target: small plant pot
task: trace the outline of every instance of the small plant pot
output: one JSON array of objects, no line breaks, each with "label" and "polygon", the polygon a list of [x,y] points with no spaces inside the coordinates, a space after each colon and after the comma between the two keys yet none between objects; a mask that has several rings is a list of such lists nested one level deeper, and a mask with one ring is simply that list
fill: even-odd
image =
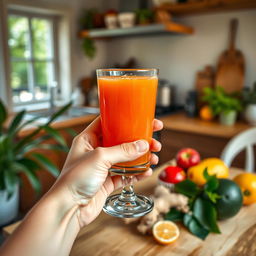
[{"label": "small plant pot", "polygon": [[256,104],[251,104],[247,105],[247,106],[244,113],[245,120],[250,124],[255,126],[256,124]]},{"label": "small plant pot", "polygon": [[235,124],[237,116],[237,112],[235,111],[230,111],[228,112],[224,112],[220,113],[219,120],[222,125],[224,125],[231,126]]},{"label": "small plant pot", "polygon": [[15,190],[13,194],[9,199],[8,201],[7,196],[7,191],[3,190],[0,190],[0,226],[6,225],[16,218],[18,214],[19,202],[19,187],[17,183]]},{"label": "small plant pot", "polygon": [[118,26],[118,22],[117,24],[118,18],[117,20],[117,15],[113,14],[107,14],[106,16],[105,14],[104,21],[107,29],[116,29]]},{"label": "small plant pot", "polygon": [[121,28],[129,28],[134,26],[135,24],[135,13],[131,12],[126,12],[118,14],[118,21]]}]

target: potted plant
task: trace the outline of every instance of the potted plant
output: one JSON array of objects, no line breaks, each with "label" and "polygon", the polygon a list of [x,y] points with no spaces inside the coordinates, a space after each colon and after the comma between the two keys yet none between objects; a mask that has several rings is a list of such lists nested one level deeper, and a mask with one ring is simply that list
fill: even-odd
[{"label": "potted plant", "polygon": [[137,21],[139,25],[147,25],[153,22],[154,16],[154,12],[152,10],[148,9],[137,9],[135,13],[136,13],[136,15]]},{"label": "potted plant", "polygon": [[[89,30],[95,28],[100,28],[104,26],[103,15],[98,12],[97,9],[89,9],[84,11],[82,16],[80,20],[81,28],[83,30]],[[83,39],[82,44],[82,48],[84,52],[85,55],[91,59],[92,59],[95,57],[97,49],[96,48],[94,40],[91,38],[87,37]]]},{"label": "potted plant", "polygon": [[206,87],[203,92],[204,94],[202,98],[207,104],[208,102],[208,104],[212,111],[214,116],[219,115],[219,119],[221,124],[226,125],[233,125],[235,122],[237,117],[237,113],[242,110],[242,104],[240,99],[239,99],[237,95],[233,94],[227,94],[223,88],[218,86],[215,88]]},{"label": "potted plant", "polygon": [[[18,212],[19,198],[19,186],[21,179],[20,173],[25,174],[38,195],[41,190],[41,185],[36,173],[42,167],[55,177],[58,177],[59,171],[55,165],[46,157],[42,154],[32,150],[36,149],[55,150],[68,151],[68,148],[64,139],[58,131],[50,126],[53,121],[66,111],[70,107],[71,103],[66,105],[50,117],[46,123],[38,126],[29,134],[19,140],[17,139],[18,133],[28,125],[33,123],[41,117],[36,117],[30,120],[24,121],[24,118],[26,114],[25,110],[16,114],[6,129],[5,124],[8,117],[7,111],[0,99],[0,226],[6,224],[15,218]],[[54,144],[50,144],[46,141],[53,139],[57,142]]]},{"label": "potted plant", "polygon": [[252,125],[256,125],[256,82],[255,82],[252,89],[245,90],[243,93],[243,100],[245,105],[245,109],[244,116],[247,122],[251,124]]}]

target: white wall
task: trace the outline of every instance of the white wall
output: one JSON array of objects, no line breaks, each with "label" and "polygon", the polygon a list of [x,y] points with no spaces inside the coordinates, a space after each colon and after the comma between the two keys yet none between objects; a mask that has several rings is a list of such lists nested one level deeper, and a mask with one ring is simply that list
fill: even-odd
[{"label": "white wall", "polygon": [[123,39],[117,39],[107,42],[107,52],[106,65],[111,66],[116,62],[120,62],[124,63],[128,58],[132,56],[136,57],[140,66],[147,67],[156,67],[160,69],[160,77],[168,79],[177,86],[178,91],[177,100],[179,103],[183,103],[187,91],[193,88],[196,72],[204,67],[205,65],[210,64],[215,66],[220,55],[228,46],[229,20],[235,17],[239,19],[239,25],[236,45],[244,54],[246,62],[246,77],[245,82],[246,86],[251,86],[256,79],[256,10],[233,12],[219,14],[211,14],[186,17],[179,20],[181,23],[189,25],[195,28],[195,34],[187,36],[181,35],[157,36]]}]

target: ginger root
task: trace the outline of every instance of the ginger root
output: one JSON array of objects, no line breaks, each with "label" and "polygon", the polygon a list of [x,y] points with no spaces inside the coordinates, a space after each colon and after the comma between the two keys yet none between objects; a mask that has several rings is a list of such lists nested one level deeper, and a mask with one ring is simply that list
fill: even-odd
[{"label": "ginger root", "polygon": [[188,202],[188,198],[185,196],[181,194],[173,193],[167,188],[161,185],[158,185],[155,189],[154,194],[152,197],[154,201],[154,207],[152,211],[148,214],[142,217],[138,218],[124,219],[125,224],[129,224],[135,222],[139,222],[137,229],[140,233],[145,234],[150,232],[152,227],[155,223],[161,219],[163,219],[163,215],[169,212],[170,208],[175,208],[185,213],[189,212]]}]

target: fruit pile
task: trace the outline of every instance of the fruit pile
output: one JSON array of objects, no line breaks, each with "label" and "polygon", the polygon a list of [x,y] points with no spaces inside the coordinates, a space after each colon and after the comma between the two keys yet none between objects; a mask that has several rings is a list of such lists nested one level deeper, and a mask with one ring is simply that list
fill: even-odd
[{"label": "fruit pile", "polygon": [[[159,176],[159,183],[166,186],[176,193],[182,194],[189,198],[189,212],[185,213],[172,207],[169,212],[165,215],[165,221],[182,222],[185,227],[193,234],[202,239],[205,239],[209,233],[221,233],[216,220],[224,220],[235,216],[239,211],[243,204],[246,205],[256,203],[256,175],[248,173],[243,173],[236,176],[233,180],[229,179],[229,169],[221,159],[215,158],[210,158],[200,161],[200,155],[196,150],[189,148],[180,150],[177,154],[176,159],[177,166],[168,166]],[[152,232],[158,242],[159,240],[159,234],[165,234],[162,232]],[[160,226],[173,227],[170,223],[165,225],[163,222]],[[170,237],[168,241],[173,241]]]}]

